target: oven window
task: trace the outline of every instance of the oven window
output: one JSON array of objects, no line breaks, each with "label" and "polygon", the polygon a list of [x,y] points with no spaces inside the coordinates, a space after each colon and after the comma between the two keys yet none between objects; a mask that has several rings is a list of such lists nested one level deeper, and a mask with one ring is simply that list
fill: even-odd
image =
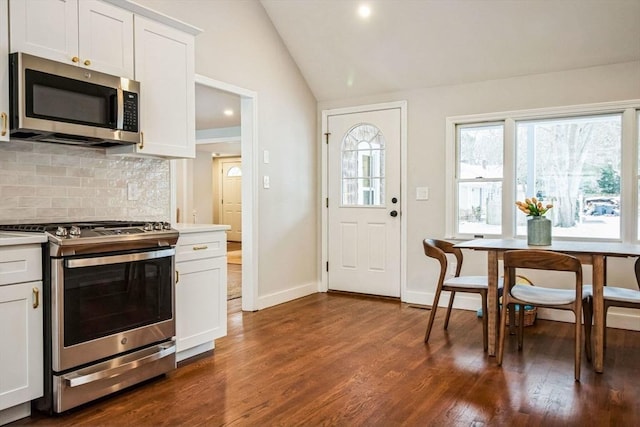
[{"label": "oven window", "polygon": [[64,345],[68,346],[166,320],[172,318],[172,256],[155,259],[77,268],[65,268],[64,293]]}]

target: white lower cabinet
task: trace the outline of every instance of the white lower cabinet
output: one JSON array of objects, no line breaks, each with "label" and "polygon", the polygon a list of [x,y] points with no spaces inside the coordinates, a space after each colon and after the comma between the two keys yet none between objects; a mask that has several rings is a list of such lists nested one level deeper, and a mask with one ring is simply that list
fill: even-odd
[{"label": "white lower cabinet", "polygon": [[0,426],[30,414],[30,401],[43,395],[43,327],[41,249],[39,245],[32,246],[12,246],[0,247]]},{"label": "white lower cabinet", "polygon": [[192,233],[183,233],[182,231],[176,247],[176,269],[177,273],[176,294],[176,322],[177,360],[180,361],[206,351],[212,350],[215,346],[214,340],[226,335],[227,326],[226,313],[227,262],[226,255],[226,231],[204,231]]}]

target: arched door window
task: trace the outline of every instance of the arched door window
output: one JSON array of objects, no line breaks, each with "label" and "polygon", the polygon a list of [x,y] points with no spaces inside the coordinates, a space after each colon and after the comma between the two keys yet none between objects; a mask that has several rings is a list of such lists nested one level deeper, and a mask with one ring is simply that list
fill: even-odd
[{"label": "arched door window", "polygon": [[240,168],[236,166],[233,166],[228,170],[227,175],[229,177],[237,177],[242,176],[242,172]]},{"label": "arched door window", "polygon": [[363,123],[352,127],[343,138],[341,151],[342,155],[342,206],[381,206],[384,201],[384,180],[385,142],[384,137],[378,128],[374,125]]}]

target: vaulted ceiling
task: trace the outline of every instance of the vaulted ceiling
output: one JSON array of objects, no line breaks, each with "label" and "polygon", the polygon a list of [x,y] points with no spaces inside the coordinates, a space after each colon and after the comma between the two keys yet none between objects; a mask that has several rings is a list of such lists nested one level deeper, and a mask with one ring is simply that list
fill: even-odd
[{"label": "vaulted ceiling", "polygon": [[[416,88],[458,84],[640,60],[640,0],[260,0],[266,11],[308,83],[318,101],[348,98]],[[358,16],[358,8],[364,3],[371,9],[368,18]]]}]

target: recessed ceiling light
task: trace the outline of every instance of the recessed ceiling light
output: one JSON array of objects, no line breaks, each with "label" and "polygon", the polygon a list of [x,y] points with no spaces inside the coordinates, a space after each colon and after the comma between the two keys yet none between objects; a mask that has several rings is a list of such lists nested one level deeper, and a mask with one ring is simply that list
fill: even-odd
[{"label": "recessed ceiling light", "polygon": [[368,18],[371,14],[371,10],[369,6],[367,5],[361,5],[358,10],[358,13],[361,18]]},{"label": "recessed ceiling light", "polygon": [[229,116],[233,116],[234,112],[232,109],[225,109],[223,113],[225,114],[223,115]]}]

